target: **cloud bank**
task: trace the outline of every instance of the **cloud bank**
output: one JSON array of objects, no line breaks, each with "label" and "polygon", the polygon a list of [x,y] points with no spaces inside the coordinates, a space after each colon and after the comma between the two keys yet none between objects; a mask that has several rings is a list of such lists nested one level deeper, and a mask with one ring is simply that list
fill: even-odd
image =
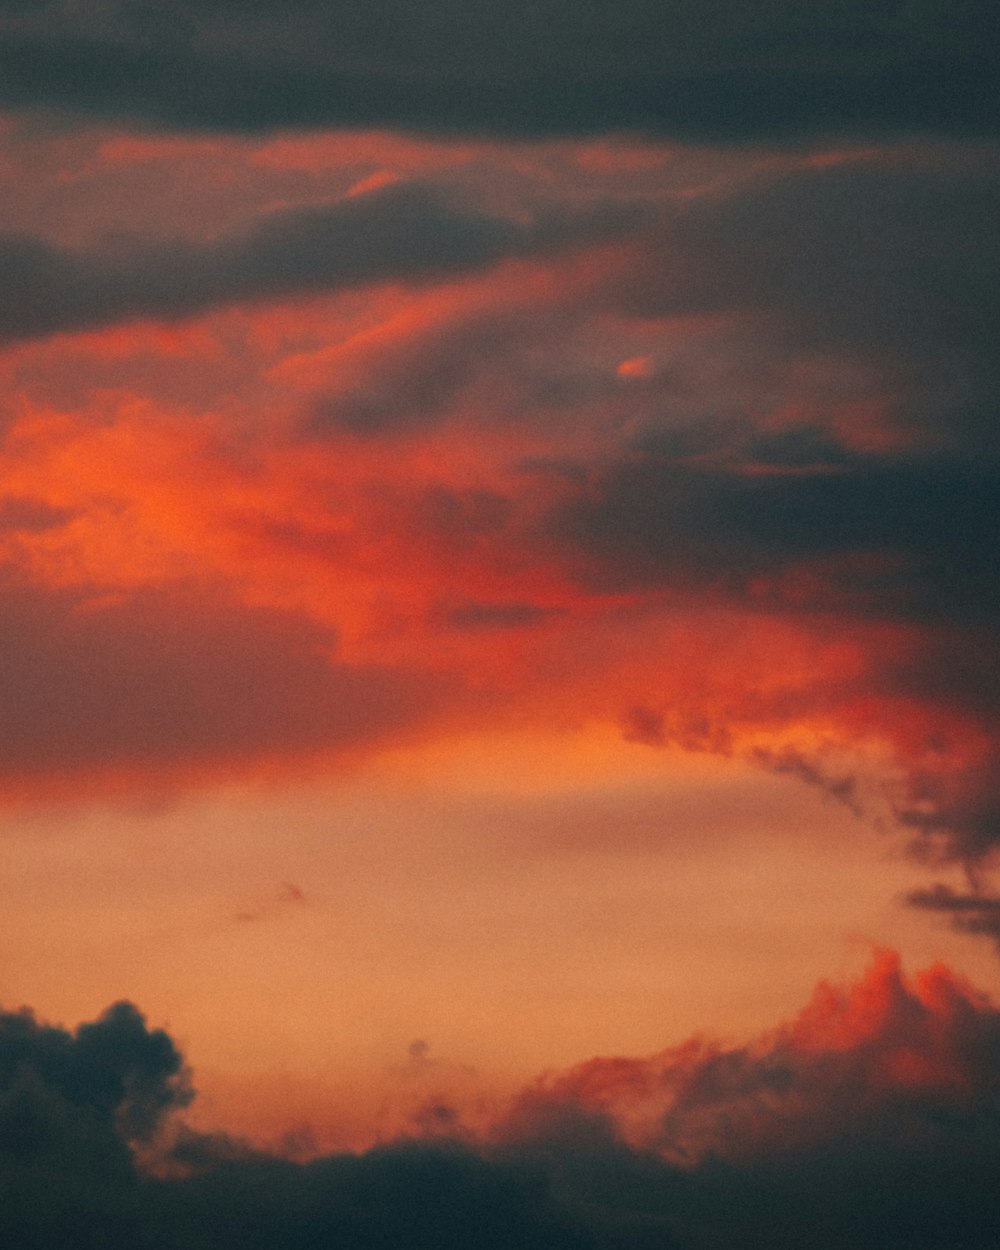
[{"label": "cloud bank", "polygon": [[[984,869],[997,847],[997,586],[998,382],[993,341],[1000,263],[993,238],[1000,194],[991,145],[911,139],[856,147],[742,154],[568,144],[445,155],[432,145],[408,151],[405,177],[391,167],[393,144],[364,137],[329,157],[317,136],[300,140],[319,163],[283,168],[270,147],[217,147],[248,193],[215,235],[168,242],[163,219],[124,239],[94,227],[89,244],[60,242],[60,222],[6,241],[18,295],[0,317],[7,340],[9,464],[2,532],[11,571],[8,776],[173,769],[251,772],[264,757],[294,762],[325,749],[373,749],[435,724],[592,717],[623,725],[636,742],[734,754],[822,785],[863,811],[872,788],[922,854]],[[105,161],[109,142],[71,134],[72,187],[100,223],[108,179],[154,160],[146,148]],[[154,151],[166,171],[191,159],[182,137]],[[137,573],[120,553],[136,549],[149,561]]]},{"label": "cloud bank", "polygon": [[997,122],[991,13],[985,3],[804,6],[783,1],[749,11],[739,4],[592,3],[508,6],[501,12],[451,1],[379,0],[360,16],[351,5],[300,1],[286,6],[181,0],[76,7],[63,0],[8,5],[3,22],[2,103],[9,107],[39,106],[149,120],[161,125],[244,130],[297,126],[394,126],[451,132],[529,135],[627,129],[684,137],[735,140],[865,131],[995,133]]},{"label": "cloud bank", "polygon": [[[332,1155],[296,1163],[229,1139],[174,1129],[139,1169],[126,1144],[149,1138],[162,1118],[189,1098],[180,1057],[165,1033],[149,1030],[135,1008],[121,1003],[75,1033],[39,1024],[26,1012],[0,1018],[0,1177],[14,1203],[4,1204],[0,1227],[18,1245],[95,1247],[111,1241],[174,1250],[197,1246],[302,1247],[341,1241],[365,1250],[404,1244],[445,1250],[551,1248],[559,1250],[713,1250],[724,1245],[839,1248],[959,1246],[984,1250],[996,1239],[991,1175],[1000,1133],[1000,1016],[989,1001],[940,965],[909,981],[891,953],[881,953],[861,982],[842,988],[823,983],[798,1018],[745,1047],[727,1047],[699,1038],[646,1059],[599,1058],[530,1086],[489,1131],[449,1136],[454,1118],[425,1118],[413,1136],[354,1155]],[[56,1202],[45,1187],[58,1179]]]}]

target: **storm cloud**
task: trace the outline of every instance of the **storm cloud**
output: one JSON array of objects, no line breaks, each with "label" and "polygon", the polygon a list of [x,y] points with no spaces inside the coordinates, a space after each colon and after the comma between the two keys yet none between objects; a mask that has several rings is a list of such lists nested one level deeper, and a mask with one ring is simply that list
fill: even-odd
[{"label": "storm cloud", "polygon": [[[116,1238],[156,1250],[192,1250],[201,1246],[284,1249],[343,1244],[363,1250],[406,1246],[443,1250],[706,1250],[737,1244],[752,1250],[808,1244],[820,1250],[926,1250],[944,1244],[979,1250],[995,1245],[992,1163],[1000,1141],[1000,1092],[996,1075],[1000,1036],[997,1011],[988,1000],[939,966],[909,980],[890,953],[881,953],[855,986],[820,985],[800,1016],[743,1048],[696,1039],[649,1058],[598,1058],[529,1086],[490,1130],[450,1139],[451,1120],[359,1154],[334,1154],[299,1163],[220,1135],[199,1134],[181,1125],[161,1137],[154,1174],[137,1167],[127,1148],[127,1119],[108,1112],[129,1108],[127,1089],[141,1088],[160,1116],[188,1101],[179,1054],[162,1031],[149,1032],[135,1008],[121,1003],[75,1034],[38,1024],[24,1011],[2,1017],[0,1182],[16,1199],[0,1213],[0,1230],[27,1246],[98,1246]],[[41,1185],[61,1169],[57,1202],[43,1202]],[[88,1118],[105,1126],[99,1146],[80,1127]],[[53,1155],[55,1105],[63,1106],[58,1155]]]},{"label": "storm cloud", "polygon": [[6,7],[0,75],[3,103],[145,119],[160,125],[245,130],[297,126],[400,126],[413,129],[530,135],[630,129],[678,137],[730,140],[866,132],[990,133],[998,126],[992,12],[986,3],[808,6],[783,1],[752,9],[733,3],[663,5],[649,0],[505,6],[502,11],[445,0],[380,0],[360,13],[353,4],[303,1],[281,6],[220,0],[159,0],[154,4],[71,5],[63,0],[41,0]]}]

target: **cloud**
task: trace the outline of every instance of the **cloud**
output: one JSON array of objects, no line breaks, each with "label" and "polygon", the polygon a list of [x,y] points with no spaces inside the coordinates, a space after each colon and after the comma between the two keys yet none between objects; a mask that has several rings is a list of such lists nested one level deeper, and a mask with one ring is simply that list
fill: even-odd
[{"label": "cloud", "polygon": [[26,497],[8,495],[0,501],[0,533],[27,533],[32,534],[58,528],[70,520],[74,513],[68,509],[54,507],[43,500]]},{"label": "cloud", "polygon": [[533,220],[516,221],[452,204],[435,188],[411,182],[386,186],[330,204],[274,212],[246,232],[205,243],[118,242],[103,249],[73,252],[25,235],[0,235],[0,262],[7,277],[9,296],[0,315],[0,338],[12,341],[65,331],[86,330],[143,317],[177,319],[236,301],[252,302],[393,280],[418,283],[479,269],[506,258],[542,254],[623,230],[635,214],[609,205],[581,213],[539,212]]},{"label": "cloud", "polygon": [[[548,479],[549,501],[531,531],[588,597],[625,597],[665,613],[711,609],[786,623],[817,639],[838,630],[860,654],[853,670],[782,677],[782,658],[774,654],[771,683],[738,676],[741,646],[698,660],[705,690],[723,688],[716,703],[697,694],[698,674],[678,675],[664,654],[661,701],[652,685],[638,697],[645,719],[628,718],[626,734],[643,742],[679,741],[695,749],[737,752],[741,729],[786,731],[778,746],[755,743],[756,759],[849,791],[852,772],[828,771],[792,738],[807,724],[845,744],[890,742],[909,781],[892,804],[921,846],[972,861],[997,844],[996,740],[1000,720],[995,619],[1000,590],[996,567],[1000,465],[994,415],[1000,388],[990,330],[996,319],[996,255],[988,225],[1000,204],[996,179],[958,151],[924,149],[889,157],[766,169],[689,198],[621,248],[622,264],[592,299],[622,317],[665,319],[696,316],[720,320],[711,354],[675,355],[628,384],[643,402],[618,438],[591,454],[566,457],[577,472]],[[728,684],[716,672],[727,663],[735,669]],[[676,686],[689,688],[683,715]]]},{"label": "cloud", "polygon": [[[645,317],[708,312],[762,319],[761,348],[774,355],[776,346],[793,359],[805,352],[834,353],[874,364],[897,392],[910,381],[902,399],[911,406],[937,401],[927,418],[972,421],[981,440],[995,433],[986,413],[977,407],[977,390],[998,385],[991,330],[997,315],[997,276],[1000,260],[990,225],[1000,209],[1000,183],[993,158],[970,148],[925,145],[886,149],[835,163],[764,166],[755,176],[725,180],[660,215],[638,248],[635,266],[621,271],[620,308]],[[909,419],[917,425],[924,410],[918,406]]]},{"label": "cloud", "polygon": [[[202,1245],[279,1250],[341,1242],[365,1250],[403,1245],[448,1250],[710,1250],[737,1244],[752,1250],[808,1244],[820,1250],[927,1250],[944,1244],[987,1250],[995,1241],[992,1175],[1000,1134],[1000,1015],[990,1001],[940,966],[908,979],[893,954],[882,952],[854,986],[821,985],[800,1015],[745,1046],[728,1046],[697,1038],[648,1058],[599,1058],[539,1080],[488,1131],[472,1133],[444,1107],[419,1135],[364,1151],[294,1161],[217,1134],[199,1134],[181,1125],[159,1137],[158,1153],[129,1153],[126,1119],[111,1112],[128,1104],[129,1089],[156,1090],[150,1129],[188,1100],[182,1061],[166,1034],[149,1031],[135,1008],[121,1003],[75,1034],[39,1024],[26,1012],[0,1018],[0,1188],[14,1199],[0,1206],[0,1230],[13,1244],[96,1247],[115,1239],[182,1250]],[[410,1046],[411,1063],[427,1062],[422,1042]]]},{"label": "cloud", "polygon": [[782,2],[750,10],[729,0],[707,7],[687,1],[667,8],[656,2],[521,5],[499,12],[450,0],[377,0],[362,19],[348,3],[235,6],[228,0],[164,0],[140,6],[128,0],[83,10],[61,0],[43,0],[5,10],[0,78],[3,103],[145,119],[170,126],[246,130],[325,125],[392,125],[415,129],[531,135],[629,129],[682,136],[737,140],[758,136],[932,130],[948,133],[995,132],[997,120],[989,7],[977,0],[951,4],[801,6]]},{"label": "cloud", "polygon": [[907,895],[906,900],[910,906],[923,910],[941,913],[950,917],[954,927],[960,931],[992,938],[1000,949],[1000,898],[991,894],[977,892],[959,893],[942,884],[938,884],[931,888],[914,890]]},{"label": "cloud", "polygon": [[[843,467],[851,452],[873,450],[879,438],[967,454],[971,443],[996,458],[995,397],[1000,387],[991,332],[999,314],[1000,260],[992,241],[1000,194],[991,153],[934,145],[875,149],[826,164],[801,160],[767,161],[684,194],[665,180],[655,194],[634,192],[631,224],[624,208],[615,245],[594,251],[589,268],[547,264],[548,281],[482,285],[474,297],[428,299],[379,325],[298,362],[298,370],[321,388],[303,422],[312,433],[343,431],[387,436],[427,428],[461,408],[501,425],[529,413],[555,427],[560,406],[588,423],[608,420],[674,449],[720,451],[737,438],[759,466],[776,468]],[[657,354],[641,356],[642,370],[622,380],[618,361],[595,354],[593,328],[599,321],[607,341],[634,346],[638,332]],[[772,415],[783,403],[803,415],[781,426]]]},{"label": "cloud", "polygon": [[53,1101],[65,1104],[66,1113],[87,1118],[95,1128],[118,1135],[125,1143],[148,1140],[168,1111],[185,1106],[193,1096],[180,1052],[164,1030],[150,1030],[136,1006],[124,1001],[109,1007],[96,1021],[80,1025],[75,1032],[39,1023],[30,1011],[0,1013],[0,1082],[6,1101],[3,1147],[17,1156],[44,1145],[44,1125],[33,1123],[25,1102],[16,1107],[18,1089],[46,1090]]},{"label": "cloud", "polygon": [[688,1166],[716,1158],[758,1166],[838,1139],[867,1150],[939,1149],[951,1144],[965,1119],[984,1116],[996,1132],[1000,1127],[1000,1087],[993,1067],[1000,1043],[1000,1015],[985,998],[940,966],[907,981],[894,952],[881,952],[860,982],[845,988],[822,983],[798,1018],[747,1046],[728,1048],[697,1039],[648,1059],[595,1059],[565,1074],[546,1078],[524,1094],[507,1131],[524,1134],[535,1116],[542,1122],[566,1105],[580,1112],[608,1116],[623,1140]]},{"label": "cloud", "polygon": [[849,458],[844,465],[786,472],[758,472],[752,464],[713,466],[697,459],[652,452],[636,454],[592,473],[588,486],[555,510],[549,523],[555,536],[589,559],[589,578],[595,585],[622,588],[660,584],[718,591],[740,598],[792,597],[797,588],[782,583],[780,573],[801,565],[817,569],[812,608],[846,606],[851,612],[929,620],[958,616],[987,621],[1000,601],[996,567],[991,555],[1000,536],[1000,521],[993,505],[998,481],[993,465],[954,457]]},{"label": "cloud", "polygon": [[399,669],[335,661],[330,631],[293,613],[243,605],[216,584],[177,583],[109,595],[98,588],[48,591],[8,571],[5,575],[5,645],[0,664],[0,773],[11,783],[33,788],[45,779],[130,776],[251,766],[254,761],[358,747],[420,723],[439,699],[437,683]]},{"label": "cloud", "polygon": [[684,1246],[781,1246],[924,1247],[952,1243],[985,1248],[992,1237],[987,1162],[1000,1137],[1000,1088],[996,1076],[1000,1015],[989,1001],[939,966],[910,981],[902,975],[897,957],[883,952],[863,979],[850,988],[821,984],[800,1017],[745,1047],[725,1047],[700,1038],[647,1059],[598,1059],[545,1079],[524,1094],[501,1132],[513,1152],[526,1151],[562,1177],[562,1192],[619,1209],[627,1193],[628,1209],[664,1221]]},{"label": "cloud", "polygon": [[511,1164],[493,1163],[459,1144],[401,1143],[372,1150],[361,1156],[332,1156],[301,1165],[252,1153],[218,1161],[212,1157],[211,1142],[199,1174],[157,1185],[151,1195],[155,1221],[168,1229],[178,1250],[195,1246],[207,1221],[214,1228],[214,1246],[277,1250],[342,1242],[360,1250],[373,1250],[404,1245],[439,1250],[595,1250],[594,1244],[548,1194],[545,1180]]},{"label": "cloud", "polygon": [[476,601],[463,601],[440,609],[438,615],[443,622],[456,629],[464,631],[521,629],[540,624],[553,617],[561,615],[559,609],[525,602],[503,602],[491,603]]},{"label": "cloud", "polygon": [[[757,156],[726,177],[703,174],[682,193],[675,184],[614,209],[595,190],[547,191],[527,218],[486,218],[423,187],[392,185],[324,209],[284,211],[245,235],[184,248],[178,277],[147,243],[120,253],[120,273],[145,274],[144,307],[162,312],[178,301],[261,298],[280,284],[347,280],[340,264],[426,272],[428,286],[365,306],[360,324],[349,307],[275,334],[260,322],[237,340],[219,401],[227,428],[263,469],[238,514],[209,508],[222,547],[245,556],[262,600],[274,571],[346,584],[343,607],[306,590],[307,611],[343,610],[344,629],[366,633],[366,654],[484,684],[478,722],[515,703],[547,717],[556,699],[612,719],[641,706],[646,720],[626,717],[629,737],[751,757],[860,804],[853,768],[817,758],[817,738],[873,754],[908,773],[890,803],[916,841],[962,859],[982,858],[996,841],[996,687],[997,521],[996,364],[990,333],[1000,283],[991,227],[1000,205],[996,178],[973,147],[913,143],[820,159]],[[362,714],[356,735],[331,728],[332,712],[244,721],[245,746],[222,747],[221,715],[202,717],[228,757],[313,751],[313,744],[379,740]],[[372,715],[384,727],[421,722],[432,696],[396,668],[359,671],[339,663],[328,708],[399,702],[399,712]],[[28,733],[38,771],[60,754],[101,755],[79,709],[60,732]],[[686,614],[695,632],[713,611],[743,622],[712,647],[660,645]],[[629,610],[650,621],[614,708],[600,676],[638,628]],[[773,624],[781,640],[746,663],[744,638]],[[496,189],[479,167],[466,170],[470,205]],[[46,532],[31,556],[55,568],[60,539]],[[267,339],[267,361],[233,399],[238,379]],[[326,228],[350,256],[324,261]],[[622,359],[649,362],[625,381],[615,373]],[[18,490],[47,495],[44,468]],[[786,665],[787,646],[805,650],[816,663]],[[502,253],[529,263],[477,271]],[[193,564],[204,558],[195,535],[182,538]],[[300,658],[315,645],[296,630],[292,651]],[[99,695],[94,678],[78,676],[68,686]],[[185,497],[203,480],[184,463]],[[409,213],[423,228],[392,234]],[[371,701],[346,687],[370,679]],[[55,747],[74,727],[83,745]],[[851,659],[824,667],[837,644]],[[539,156],[537,183],[552,172]],[[178,750],[160,735],[165,760]]]},{"label": "cloud", "polygon": [[143,1016],[130,1002],[118,1002],[95,1021],[80,1025],[75,1032],[38,1022],[29,1010],[0,1013],[0,1238],[9,1245],[96,1250],[109,1244],[139,1244],[144,1195],[129,1148],[149,1143],[167,1117],[190,1102],[193,1093],[182,1056],[166,1031],[149,1029]]}]

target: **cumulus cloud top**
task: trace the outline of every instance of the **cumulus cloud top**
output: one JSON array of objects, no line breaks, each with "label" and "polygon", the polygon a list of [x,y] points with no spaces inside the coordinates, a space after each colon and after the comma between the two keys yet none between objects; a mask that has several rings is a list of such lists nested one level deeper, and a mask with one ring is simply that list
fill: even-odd
[{"label": "cumulus cloud top", "polygon": [[[26,1013],[3,1017],[3,1178],[41,1180],[57,1166],[76,1179],[53,1208],[16,1203],[0,1217],[9,1236],[48,1237],[47,1246],[100,1244],[100,1236],[130,1236],[172,1250],[201,1245],[209,1228],[215,1245],[293,1247],[340,1238],[366,1250],[403,1243],[449,1250],[556,1247],[560,1250],[646,1250],[650,1247],[784,1246],[806,1236],[817,1247],[931,1246],[947,1239],[985,1250],[994,1234],[989,1168],[1000,1134],[1000,1087],[996,1077],[1000,1016],[988,1000],[941,966],[907,979],[894,955],[885,951],[853,987],[821,985],[799,1017],[746,1047],[725,1047],[697,1039],[647,1059],[596,1059],[525,1090],[505,1118],[486,1133],[448,1137],[453,1121],[424,1121],[419,1135],[356,1155],[331,1155],[295,1163],[222,1137],[180,1131],[165,1139],[154,1176],[140,1177],[123,1146],[137,1128],[146,1137],[164,1112],[188,1100],[179,1057],[166,1033],[149,1031],[133,1006],[120,1004],[74,1034],[38,1024]],[[93,1168],[96,1143],[105,1172]]]}]

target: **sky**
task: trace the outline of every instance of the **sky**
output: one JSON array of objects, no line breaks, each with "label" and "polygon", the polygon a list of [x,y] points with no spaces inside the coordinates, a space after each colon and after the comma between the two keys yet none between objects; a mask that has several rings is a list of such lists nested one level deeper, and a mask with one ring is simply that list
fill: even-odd
[{"label": "sky", "polygon": [[817,3],[653,0],[480,4],[467,0],[9,0],[0,13],[0,560],[4,640],[0,662],[0,1228],[9,1243],[42,1250],[128,1244],[143,1250],[424,1250],[986,1249],[997,1244],[994,1161],[1000,1144],[1000,655],[999,154],[995,15],[982,0]]}]

